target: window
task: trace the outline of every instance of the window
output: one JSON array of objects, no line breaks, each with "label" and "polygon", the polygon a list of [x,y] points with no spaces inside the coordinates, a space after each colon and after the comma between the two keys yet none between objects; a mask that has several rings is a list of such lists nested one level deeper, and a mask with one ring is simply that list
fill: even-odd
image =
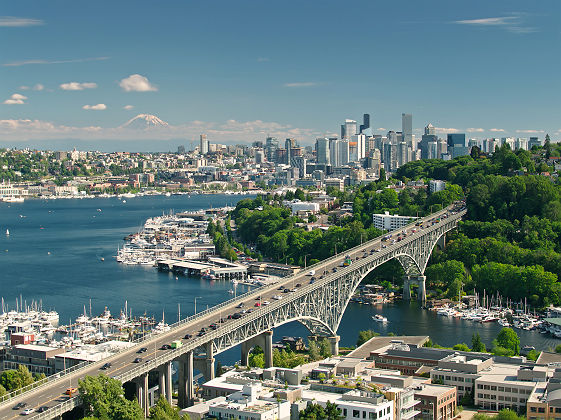
[{"label": "window", "polygon": [[343,408],[343,416],[346,417],[347,415],[347,409],[345,408]]},{"label": "window", "polygon": [[366,413],[367,415],[366,411],[363,411],[362,414],[363,414],[362,417],[364,419],[366,419]]},{"label": "window", "polygon": [[353,410],[353,417],[356,418],[360,418],[360,410]]},{"label": "window", "polygon": [[374,420],[377,418],[376,412],[369,412],[369,419]]},{"label": "window", "polygon": [[[543,407],[538,407],[538,413],[545,413],[545,408]],[[513,399],[514,401],[514,398]]]},{"label": "window", "polygon": [[498,387],[498,391],[500,392],[504,392],[504,387]]},{"label": "window", "polygon": [[483,389],[483,386],[481,384],[477,384],[477,389]]},{"label": "window", "polygon": [[561,413],[561,407],[555,407],[555,413]]},{"label": "window", "polygon": [[497,387],[495,386],[491,386],[490,389],[494,391],[498,390],[497,389]]}]

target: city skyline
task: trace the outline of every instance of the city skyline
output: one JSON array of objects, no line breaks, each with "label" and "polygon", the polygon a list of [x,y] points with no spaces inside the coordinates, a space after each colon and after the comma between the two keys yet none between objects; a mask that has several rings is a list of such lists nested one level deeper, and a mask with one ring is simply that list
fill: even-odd
[{"label": "city skyline", "polygon": [[[271,136],[297,138],[301,144],[312,145],[317,137],[337,135],[346,118],[361,122],[363,113],[370,113],[372,132],[381,134],[401,128],[400,114],[413,114],[413,133],[419,141],[427,124],[432,123],[440,137],[450,133],[465,133],[468,138],[551,136],[555,142],[561,133],[557,119],[560,108],[551,92],[559,91],[561,82],[555,70],[561,60],[554,52],[559,40],[561,7],[557,2],[546,1],[536,5],[519,1],[479,2],[451,7],[441,1],[403,6],[352,1],[345,10],[362,17],[342,31],[328,25],[341,12],[337,3],[323,3],[322,8],[300,4],[296,15],[291,6],[220,3],[220,8],[204,4],[162,4],[157,14],[147,12],[148,3],[119,2],[108,11],[102,2],[88,8],[60,4],[47,6],[35,1],[7,3],[0,18],[0,33],[7,42],[0,65],[0,145],[50,147],[63,140],[73,141],[76,148],[89,143],[106,149],[113,140],[138,140],[158,151],[170,144],[198,142],[200,134],[206,133],[210,142],[249,143]],[[149,130],[122,127],[138,114],[153,114],[170,125]],[[348,62],[325,52],[345,51]],[[291,21],[291,31],[284,30],[286,21]]]}]

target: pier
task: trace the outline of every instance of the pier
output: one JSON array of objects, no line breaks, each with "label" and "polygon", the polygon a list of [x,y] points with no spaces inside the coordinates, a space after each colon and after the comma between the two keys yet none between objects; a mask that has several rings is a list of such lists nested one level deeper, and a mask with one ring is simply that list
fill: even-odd
[{"label": "pier", "polygon": [[245,279],[247,276],[247,266],[233,262],[217,257],[208,257],[208,261],[190,260],[170,259],[158,261],[158,269],[162,271],[169,271],[186,275],[199,277],[208,276],[211,278],[230,280],[235,279]]}]

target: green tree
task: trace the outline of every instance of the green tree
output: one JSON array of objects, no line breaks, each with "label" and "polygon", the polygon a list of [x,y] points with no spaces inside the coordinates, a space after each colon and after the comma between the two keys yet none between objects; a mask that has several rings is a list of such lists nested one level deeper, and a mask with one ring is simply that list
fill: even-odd
[{"label": "green tree", "polygon": [[95,377],[87,376],[79,382],[79,391],[83,404],[86,416],[93,416],[101,419],[122,420],[130,420],[143,419],[144,417],[142,409],[136,401],[125,400],[121,382],[101,374]]},{"label": "green tree", "polygon": [[510,328],[502,328],[497,337],[496,341],[499,346],[512,351],[516,355],[518,355],[520,351],[520,340],[518,336],[514,330]]},{"label": "green tree", "polygon": [[555,348],[555,352],[557,353],[561,353],[561,344],[557,345]]},{"label": "green tree", "polygon": [[365,343],[372,338],[376,336],[379,336],[379,333],[377,333],[371,330],[362,330],[364,331],[359,331],[358,338],[356,343],[357,347],[360,346]]},{"label": "green tree", "polygon": [[472,351],[475,352],[486,352],[486,348],[484,343],[483,343],[479,334],[480,333],[474,333],[472,336]]},{"label": "green tree", "polygon": [[299,420],[341,420],[344,418],[341,414],[341,411],[336,404],[328,401],[325,408],[318,404],[312,403],[308,403],[307,407],[299,413]]},{"label": "green tree", "polygon": [[320,350],[320,354],[322,358],[327,358],[331,356],[332,354],[331,347],[330,343],[328,339],[324,338],[324,339],[320,341],[319,346]]},{"label": "green tree", "polygon": [[166,398],[160,397],[158,401],[155,406],[150,409],[150,419],[155,420],[189,420],[189,415],[180,416],[179,412],[179,408],[170,405]]},{"label": "green tree", "polygon": [[4,386],[0,385],[0,397],[1,397],[7,393],[6,387],[5,389]]},{"label": "green tree", "polygon": [[315,340],[310,340],[308,345],[309,349],[309,356],[312,361],[318,360],[321,358],[319,346]]},{"label": "green tree", "polygon": [[468,352],[471,351],[469,347],[464,343],[459,343],[455,345],[454,344],[453,349],[456,350]]}]

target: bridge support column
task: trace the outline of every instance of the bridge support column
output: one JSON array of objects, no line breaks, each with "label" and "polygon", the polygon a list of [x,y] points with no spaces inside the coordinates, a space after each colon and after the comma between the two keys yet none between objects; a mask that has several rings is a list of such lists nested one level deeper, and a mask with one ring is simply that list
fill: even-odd
[{"label": "bridge support column", "polygon": [[328,338],[329,341],[331,346],[331,354],[335,356],[339,354],[339,346],[340,336],[336,335],[335,336],[329,337]]},{"label": "bridge support column", "polygon": [[403,300],[411,300],[411,292],[410,288],[411,288],[410,278],[409,276],[405,276],[403,280]]},{"label": "bridge support column", "polygon": [[141,376],[135,381],[136,387],[136,392],[137,400],[145,415],[147,418],[149,414],[148,388],[148,373],[146,373]]},{"label": "bridge support column", "polygon": [[159,378],[159,382],[160,398],[165,398],[171,405],[172,399],[172,382],[171,365],[171,361],[159,367],[158,374]]},{"label": "bridge support column", "polygon": [[[178,372],[179,381],[178,386],[178,406],[181,408],[185,408],[193,405],[194,401],[193,369],[193,352],[191,351],[181,356],[178,360],[179,367]],[[171,374],[169,377],[171,383]]]},{"label": "bridge support column", "polygon": [[269,368],[273,366],[273,345],[272,341],[273,331],[266,331],[261,334],[253,338],[246,341],[241,344],[241,365],[248,366],[249,355],[250,349],[256,346],[261,347],[264,352],[265,367]]},{"label": "bridge support column", "polygon": [[425,284],[426,280],[426,276],[420,275],[422,276],[417,276],[418,292],[418,300],[424,304],[426,301],[426,286]]}]

